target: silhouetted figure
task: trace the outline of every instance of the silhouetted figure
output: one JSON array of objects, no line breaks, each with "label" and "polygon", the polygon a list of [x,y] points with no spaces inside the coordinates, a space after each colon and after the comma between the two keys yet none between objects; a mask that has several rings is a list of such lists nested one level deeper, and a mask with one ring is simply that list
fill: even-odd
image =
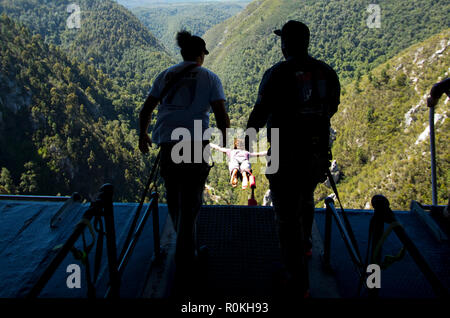
[{"label": "silhouetted figure", "polygon": [[[276,35],[281,36],[281,49],[286,60],[278,63],[266,71],[261,82],[256,103],[248,121],[247,128],[261,128],[267,124],[267,128],[279,128],[279,170],[273,174],[266,174],[270,184],[271,195],[275,211],[283,261],[287,274],[287,292],[294,297],[308,297],[309,283],[306,256],[311,254],[311,245],[310,240],[314,209],[313,193],[318,183],[325,181],[331,157],[329,146],[330,118],[335,113],[340,102],[340,86],[338,77],[334,70],[326,64],[309,56],[308,51],[310,33],[308,27],[303,23],[291,20],[285,24],[281,30],[273,31]],[[269,129],[269,141],[271,145],[269,157],[273,146]],[[248,142],[245,147],[250,148]]]},{"label": "silhouetted figure", "polygon": [[[210,141],[203,139],[203,133],[209,126],[209,114],[212,107],[218,127],[222,132],[224,137],[229,124],[229,120],[225,107],[225,97],[220,79],[216,74],[202,67],[205,55],[208,54],[204,40],[185,31],[177,33],[177,40],[184,61],[169,68],[158,75],[140,113],[140,126],[139,149],[146,154],[153,143],[147,132],[153,111],[160,102],[157,120],[152,134],[154,142],[159,145],[161,157],[160,173],[164,180],[166,190],[168,209],[177,234],[175,260],[177,269],[175,279],[177,285],[182,289],[181,293],[190,292],[186,289],[194,286],[188,278],[193,277],[196,268],[195,223],[202,201],[202,195],[210,167],[203,151]],[[177,128],[186,128],[190,133],[191,139],[181,138],[184,146],[183,150],[173,149],[180,140],[172,140],[172,132]],[[177,163],[174,156],[183,155],[183,151],[190,148],[190,161]],[[194,120],[201,121],[201,130],[199,134],[194,133]],[[167,90],[166,85],[172,86]]]}]

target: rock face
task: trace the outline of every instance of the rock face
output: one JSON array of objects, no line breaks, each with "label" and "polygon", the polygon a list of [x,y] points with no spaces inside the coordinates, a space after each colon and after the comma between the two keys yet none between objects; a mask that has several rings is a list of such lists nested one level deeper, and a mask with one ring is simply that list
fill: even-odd
[{"label": "rock face", "polygon": [[[333,160],[330,170],[332,176],[335,183],[338,183],[340,179],[340,173],[338,165],[336,161],[337,160]],[[324,184],[329,188],[331,188],[330,179],[329,181],[328,177]]]},{"label": "rock face", "polygon": [[15,81],[7,78],[3,76],[0,76],[0,85],[3,90],[3,98],[0,102],[0,104],[4,105],[8,110],[15,114],[16,114],[22,109],[29,106],[31,102],[31,92],[19,86],[19,84]]},{"label": "rock face", "polygon": [[270,189],[268,190],[267,190],[265,194],[263,200],[263,204],[261,205],[266,206],[273,206],[272,197],[271,198],[271,193]]},{"label": "rock face", "polygon": [[329,142],[329,147],[331,148],[333,144],[336,139],[336,135],[337,135],[336,131],[331,127],[330,126]]}]

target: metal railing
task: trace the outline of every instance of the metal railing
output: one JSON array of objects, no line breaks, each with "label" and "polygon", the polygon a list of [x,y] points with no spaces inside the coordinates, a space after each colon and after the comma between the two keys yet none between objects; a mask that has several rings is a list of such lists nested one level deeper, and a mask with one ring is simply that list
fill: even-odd
[{"label": "metal railing", "polygon": [[[97,199],[91,203],[90,207],[83,215],[82,220],[75,227],[73,232],[58,251],[49,264],[38,278],[29,292],[26,296],[28,298],[33,298],[37,297],[56,271],[58,267],[72,250],[75,244],[83,234],[89,224],[94,217],[103,219],[105,226],[105,232],[108,264],[109,280],[105,298],[118,298],[120,294],[121,277],[130,258],[137,242],[142,232],[149,215],[153,212],[154,260],[159,258],[161,254],[160,248],[158,198],[158,194],[154,191],[150,197],[150,201],[147,209],[136,228],[131,227],[130,232],[133,232],[131,241],[123,247],[122,255],[118,260],[117,253],[117,247],[114,222],[113,201],[113,186],[110,184],[105,184],[101,188]],[[88,298],[97,296],[89,290],[89,283],[88,285]],[[15,199],[14,195],[7,199]],[[40,196],[38,200],[44,200]]]},{"label": "metal railing", "polygon": [[340,233],[342,238],[349,253],[351,260],[355,267],[356,271],[361,280],[365,276],[365,272],[362,261],[359,256],[354,245],[353,244],[349,234],[336,210],[333,199],[329,197],[325,200],[326,207],[325,226],[324,251],[322,257],[324,265],[329,269],[331,268],[330,256],[331,254],[331,232],[332,218],[334,217],[335,221]]},{"label": "metal railing", "polygon": [[[429,265],[414,243],[407,234],[405,230],[402,226],[393,227],[393,231],[404,246],[404,247],[425,277],[431,286],[437,297],[449,297],[449,292],[438,278]],[[398,221],[390,207],[388,199],[381,195],[377,195],[372,198],[371,202],[374,209],[373,224],[374,227],[372,251],[375,251],[375,246],[383,234],[384,228],[384,223],[391,224]],[[374,258],[375,263],[380,265],[381,257],[381,250],[375,260]],[[372,296],[376,297],[376,291],[373,291]]]},{"label": "metal railing", "polygon": [[[120,259],[118,263],[119,264],[117,268],[120,277],[122,275],[126,266],[133,252],[137,242],[142,232],[149,215],[153,212],[153,230],[154,252],[153,261],[158,260],[161,255],[160,242],[159,216],[158,203],[159,197],[157,193],[153,192],[150,197],[150,201],[147,209],[143,215],[139,223],[135,229],[131,228],[130,230],[132,233],[131,240],[128,245],[125,245],[122,250]],[[111,285],[107,290],[105,297],[106,298],[110,297],[110,294],[113,293],[113,289]]]},{"label": "metal railing", "polygon": [[[327,269],[331,269],[330,257],[331,251],[331,231],[332,219],[334,218],[342,238],[349,253],[351,260],[360,279],[358,294],[360,294],[360,288],[364,283],[364,279],[367,275],[365,267],[369,264],[364,264],[359,256],[347,230],[337,212],[332,197],[325,200],[326,207],[324,248],[324,252],[322,256],[322,260]],[[370,223],[368,249],[368,256],[371,247],[371,260],[372,264],[381,265],[381,247],[377,246],[383,236],[385,223],[391,224],[397,221],[392,211],[389,206],[389,202],[383,195],[377,195],[372,198],[371,202],[374,209],[374,214]],[[448,297],[449,293],[428,264],[413,242],[406,233],[402,226],[397,226],[392,229],[405,248],[426,278],[435,293],[439,297]],[[368,289],[368,293],[369,297],[378,297],[378,290],[376,289]]]},{"label": "metal railing", "polygon": [[[25,195],[8,195],[0,194],[0,200],[13,200],[18,201],[16,200],[23,201],[45,201],[58,202],[65,201],[71,198],[71,197],[67,196],[53,196]],[[75,194],[72,197],[74,196]]]}]

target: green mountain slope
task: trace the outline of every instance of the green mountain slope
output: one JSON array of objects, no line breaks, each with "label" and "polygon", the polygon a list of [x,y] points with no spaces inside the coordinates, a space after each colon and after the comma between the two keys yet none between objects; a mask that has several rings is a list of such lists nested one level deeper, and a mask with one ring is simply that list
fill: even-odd
[{"label": "green mountain slope", "polygon": [[310,52],[313,56],[323,60],[335,68],[342,81],[347,81],[394,56],[402,50],[433,35],[450,26],[448,16],[450,5],[446,0],[433,0],[419,1],[407,0],[393,1],[383,0],[377,1],[381,9],[381,28],[368,28],[366,24],[368,3],[357,0],[336,1],[320,0],[256,0],[251,3],[239,14],[214,27],[205,34],[207,45],[215,48],[207,59],[206,64],[221,77],[224,83],[231,111],[234,115],[234,125],[241,126],[245,123],[239,118],[246,118],[256,97],[256,90],[264,72],[268,67],[282,59],[279,39],[271,32],[291,19],[301,20],[309,26],[312,34]]},{"label": "green mountain slope", "polygon": [[32,35],[28,29],[16,23],[4,14],[0,18],[0,161],[0,192],[28,194],[70,194],[76,190],[86,197],[95,193],[104,182],[112,182],[116,187],[115,196],[116,200],[137,200],[139,190],[144,182],[140,177],[145,169],[145,165],[136,148],[137,140],[136,131],[130,129],[128,123],[115,119],[113,108],[114,95],[112,81],[101,71],[86,63],[79,63],[70,58],[58,47],[44,43],[40,35]]},{"label": "green mountain slope", "polygon": [[[222,0],[207,0],[209,1],[201,0],[115,0],[119,3],[128,8],[133,8],[141,6],[148,6],[156,4],[178,4],[193,3],[216,2],[225,2]],[[226,0],[226,2],[239,2],[242,0]]]},{"label": "green mountain slope", "polygon": [[243,9],[248,4],[248,0],[241,2],[218,2],[196,3],[168,4],[156,4],[143,7],[142,5],[131,10],[149,29],[172,54],[174,56],[181,58],[175,39],[176,32],[180,30],[185,29],[196,35],[201,36],[209,29],[213,26],[231,17]]},{"label": "green mountain slope", "polygon": [[0,0],[0,13],[5,12],[12,18],[26,25],[35,33],[39,33],[46,42],[61,46],[71,57],[91,64],[111,77],[116,82],[118,87],[115,91],[121,91],[114,100],[115,108],[123,115],[128,114],[128,118],[135,115],[133,111],[140,106],[153,80],[160,71],[173,62],[163,47],[141,22],[129,11],[122,6],[111,0],[82,0],[75,2],[80,8],[80,28],[71,28],[67,27],[67,21],[71,14],[67,12],[67,7],[74,2],[67,0],[58,1],[46,0],[42,1],[30,0],[13,1],[9,0]]},{"label": "green mountain slope", "polygon": [[[431,205],[431,189],[429,141],[427,132],[428,122],[428,109],[426,105],[426,97],[433,84],[449,76],[450,28],[441,33],[410,47],[365,75],[343,86],[339,110],[332,120],[332,125],[338,134],[333,149],[333,157],[337,162],[341,175],[338,187],[345,208],[371,208],[370,201],[373,195],[382,194],[388,197],[393,208],[408,210],[412,199]],[[445,95],[436,107],[436,136],[437,158],[438,194],[439,204],[447,204],[450,186],[450,159],[447,145],[450,138],[450,122],[448,118],[448,100]],[[229,184],[226,164],[219,164],[213,168],[209,180],[209,201],[228,205],[228,201],[246,204],[250,192],[232,188]],[[256,197],[260,205],[269,182],[260,171],[262,163],[253,167],[257,181]],[[322,207],[324,198],[333,192],[322,183],[315,192],[318,207]]]}]

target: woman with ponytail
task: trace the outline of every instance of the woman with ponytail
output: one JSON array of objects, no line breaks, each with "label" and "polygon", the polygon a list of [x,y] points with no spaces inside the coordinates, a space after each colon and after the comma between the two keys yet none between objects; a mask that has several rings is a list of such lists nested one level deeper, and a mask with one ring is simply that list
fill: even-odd
[{"label": "woman with ponytail", "polygon": [[[156,78],[140,113],[140,126],[139,149],[144,153],[148,153],[153,141],[147,132],[151,119],[151,114],[159,104],[157,119],[152,135],[153,140],[160,148],[161,161],[160,172],[165,184],[168,208],[177,235],[175,261],[176,265],[175,283],[179,293],[188,294],[193,282],[189,280],[198,268],[198,250],[195,244],[195,223],[202,201],[202,196],[207,176],[210,168],[204,154],[210,140],[203,140],[204,131],[209,128],[209,115],[211,108],[214,113],[218,128],[222,131],[225,143],[226,130],[229,126],[229,120],[225,107],[225,97],[220,79],[217,75],[202,66],[205,56],[209,54],[204,40],[185,31],[179,31],[176,38],[183,61],[165,70]],[[190,139],[186,140],[185,135],[181,140],[172,138],[172,134],[177,127],[187,129],[190,133]],[[194,127],[198,130],[201,125],[202,131],[194,133]],[[181,152],[190,148],[190,154]],[[180,138],[175,132],[174,136]],[[202,158],[200,163],[198,158]],[[190,157],[187,161],[186,156]]]}]

